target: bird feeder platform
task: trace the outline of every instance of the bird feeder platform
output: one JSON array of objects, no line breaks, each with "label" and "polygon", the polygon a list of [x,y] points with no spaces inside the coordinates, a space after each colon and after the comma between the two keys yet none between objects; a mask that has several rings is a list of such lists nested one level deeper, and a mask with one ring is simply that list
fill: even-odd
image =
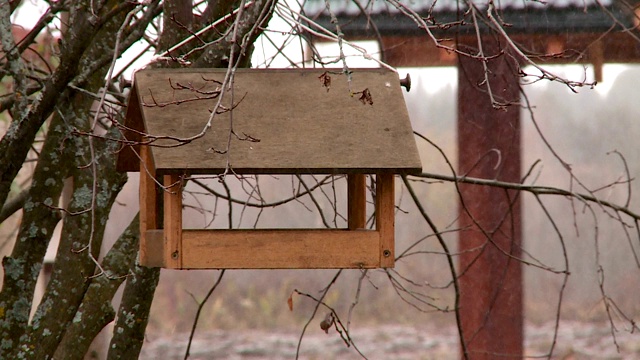
[{"label": "bird feeder platform", "polygon": [[[176,269],[337,268],[385,268],[394,266],[394,174],[419,174],[421,165],[397,73],[379,69],[352,69],[348,75],[336,69],[261,70],[240,68],[231,76],[223,69],[151,69],[138,71],[135,75],[124,125],[125,146],[119,154],[118,170],[140,172],[140,214],[141,232],[139,261],[141,265]],[[187,178],[194,175],[220,175],[225,173],[239,175],[278,174],[347,174],[348,208],[348,227],[344,229],[266,229],[202,230],[182,229],[182,191]],[[366,229],[366,174],[375,175],[375,230]]]}]

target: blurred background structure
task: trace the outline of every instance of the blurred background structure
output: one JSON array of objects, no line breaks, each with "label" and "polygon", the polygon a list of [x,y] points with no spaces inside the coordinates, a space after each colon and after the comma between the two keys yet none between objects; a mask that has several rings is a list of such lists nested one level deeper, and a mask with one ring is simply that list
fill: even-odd
[{"label": "blurred background structure", "polygon": [[[0,298],[0,329],[5,335],[0,357],[33,348],[60,357],[74,351],[84,354],[95,334],[102,329],[103,344],[94,343],[89,355],[117,357],[127,340],[142,346],[141,358],[184,357],[192,343],[192,355],[228,357],[251,355],[272,358],[279,339],[294,334],[283,357],[332,358],[359,357],[356,346],[367,358],[460,357],[460,349],[477,358],[474,351],[516,356],[561,356],[576,354],[590,358],[638,356],[637,324],[640,294],[637,183],[639,168],[636,88],[640,78],[636,1],[603,0],[521,1],[327,1],[233,2],[215,15],[207,8],[224,2],[155,1],[91,8],[79,1],[74,8],[36,1],[44,16],[33,17],[26,1],[0,5],[0,25],[13,28],[20,56],[2,56],[2,150],[26,144],[22,170],[3,188],[2,225],[4,283]],[[188,39],[206,16],[229,29],[245,24],[229,16],[256,3],[268,5],[269,26],[260,26],[252,56],[241,61],[254,67],[397,67],[402,79],[408,71],[414,81],[406,99],[419,146],[424,174],[396,180],[396,268],[388,271],[227,271],[161,271],[136,267],[137,174],[111,180],[112,169],[94,169],[86,164],[108,166],[118,151],[104,146],[96,162],[90,146],[117,143],[99,140],[107,131],[116,138],[132,71],[151,62],[184,67],[206,48],[216,54],[217,66],[228,66],[231,45],[223,41],[229,32],[210,31],[201,45],[163,57],[157,56],[172,45],[159,38],[165,33]],[[191,179],[184,200],[184,225],[195,228],[342,227],[346,224],[345,178],[260,176],[251,178]],[[319,324],[331,310],[343,321],[353,341],[348,348],[335,328],[325,335]],[[31,119],[42,120],[31,139],[13,140],[13,129]],[[0,174],[6,179],[20,152],[0,152]],[[108,76],[117,38],[127,50],[116,64],[113,78]],[[47,113],[30,116],[45,94],[55,101]],[[41,270],[50,259],[57,279],[47,284]],[[52,94],[44,84],[61,79],[59,70],[72,71]],[[10,67],[24,57],[26,78]],[[114,21],[98,29],[91,27],[96,17]],[[18,17],[36,20],[20,32]],[[124,287],[140,292],[124,297],[135,301],[120,301]],[[254,332],[245,341],[265,348],[230,341]],[[87,199],[106,200],[99,207],[87,206]],[[87,229],[94,213],[99,232]],[[72,56],[68,51],[87,45],[90,49]],[[311,196],[296,196],[307,187],[315,189]],[[121,267],[112,267],[114,258],[126,260]],[[68,188],[65,201],[57,201],[63,188]],[[12,49],[9,39],[4,35],[3,49]],[[96,106],[104,93],[109,105]],[[320,296],[326,306],[316,309]],[[429,353],[438,346],[446,352]],[[180,25],[192,21],[193,29]]]}]

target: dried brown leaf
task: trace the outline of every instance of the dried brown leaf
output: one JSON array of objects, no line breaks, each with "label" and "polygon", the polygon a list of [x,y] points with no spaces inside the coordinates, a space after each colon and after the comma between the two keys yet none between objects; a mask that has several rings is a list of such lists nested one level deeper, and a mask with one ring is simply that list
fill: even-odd
[{"label": "dried brown leaf", "polygon": [[319,78],[321,82],[323,87],[326,87],[328,93],[329,89],[330,91],[331,81],[331,76],[327,73],[329,72],[325,72],[318,77]]}]

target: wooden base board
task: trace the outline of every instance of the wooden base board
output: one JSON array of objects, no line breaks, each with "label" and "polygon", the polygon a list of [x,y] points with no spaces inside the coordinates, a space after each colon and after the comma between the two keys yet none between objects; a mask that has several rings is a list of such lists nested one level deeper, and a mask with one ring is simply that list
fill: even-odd
[{"label": "wooden base board", "polygon": [[182,254],[180,267],[165,263],[166,256],[163,252],[163,229],[146,231],[146,259],[140,261],[142,266],[182,269],[311,269],[334,268],[382,268],[380,249],[380,232],[373,230],[293,229],[279,230],[275,229],[263,230],[182,230]]}]

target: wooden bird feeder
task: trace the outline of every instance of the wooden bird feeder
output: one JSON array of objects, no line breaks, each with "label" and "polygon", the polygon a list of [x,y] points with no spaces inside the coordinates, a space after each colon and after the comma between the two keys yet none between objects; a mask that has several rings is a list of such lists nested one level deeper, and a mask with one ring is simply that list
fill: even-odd
[{"label": "wooden bird feeder", "polygon": [[[119,171],[140,171],[140,265],[175,269],[340,268],[373,268],[394,266],[394,174],[412,174],[421,172],[421,165],[397,74],[388,70],[374,69],[354,69],[348,77],[340,70],[322,69],[272,70],[241,69],[235,73],[232,87],[223,87],[227,69],[149,69],[136,72],[125,120],[125,137],[129,142],[120,153],[118,161]],[[182,192],[186,177],[194,175],[219,175],[224,173],[244,175],[265,174],[346,174],[348,185],[348,229],[298,229],[202,230],[182,229]],[[366,174],[376,174],[375,206],[376,230],[366,230]],[[216,115],[211,116],[218,103]]]}]

